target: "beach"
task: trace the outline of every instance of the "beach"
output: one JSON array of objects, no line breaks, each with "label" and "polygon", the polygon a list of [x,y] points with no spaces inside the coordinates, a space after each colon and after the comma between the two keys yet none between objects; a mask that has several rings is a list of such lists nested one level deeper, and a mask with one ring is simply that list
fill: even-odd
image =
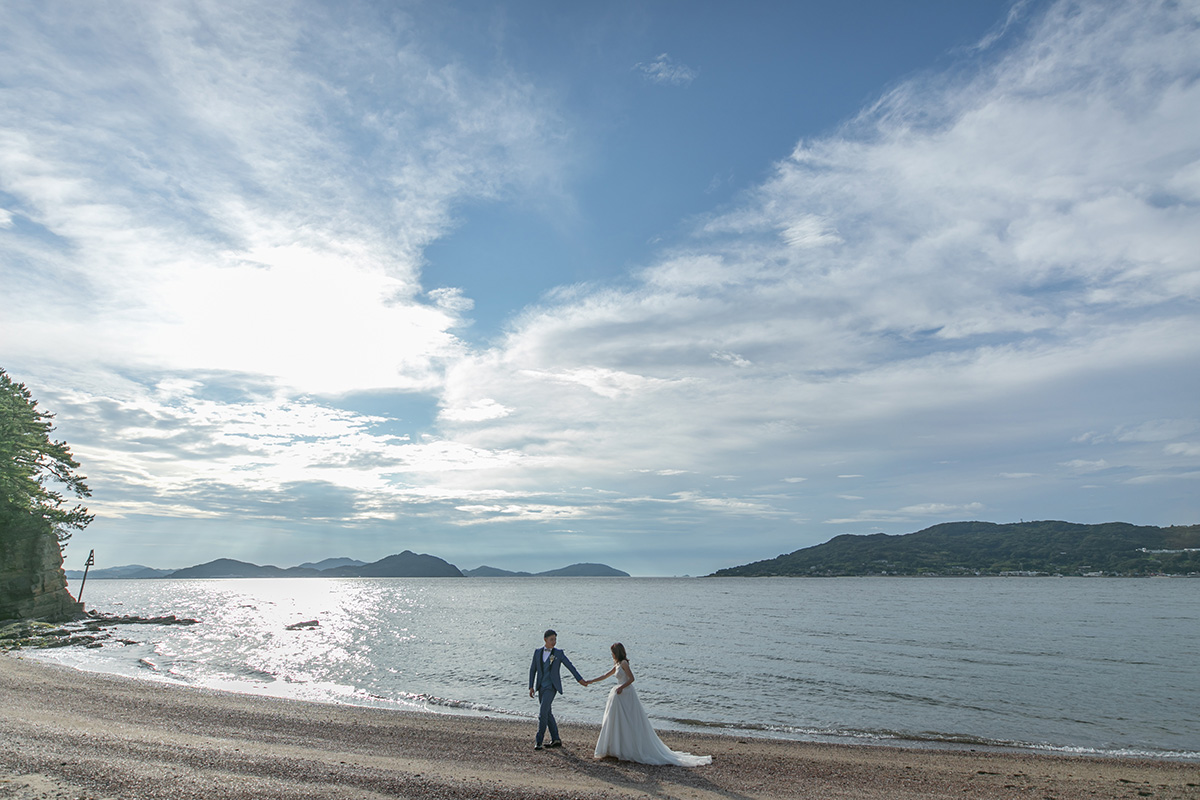
[{"label": "beach", "polygon": [[556,798],[563,800],[646,798],[769,800],[776,798],[1056,798],[1200,798],[1200,764],[1005,753],[818,744],[734,736],[705,736],[665,731],[662,739],[674,749],[713,756],[713,765],[689,769],[592,759],[596,726],[564,725],[562,749],[533,751],[534,722],[322,704],[224,692],[83,672],[10,653],[0,658],[0,799],[196,798]]}]

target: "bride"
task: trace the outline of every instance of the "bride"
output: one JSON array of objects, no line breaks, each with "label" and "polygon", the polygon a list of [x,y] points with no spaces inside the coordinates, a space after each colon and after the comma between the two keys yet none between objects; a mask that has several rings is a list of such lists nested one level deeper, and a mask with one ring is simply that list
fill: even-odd
[{"label": "bride", "polygon": [[692,754],[672,751],[657,736],[632,686],[634,678],[622,643],[614,643],[611,648],[614,667],[601,677],[585,682],[589,685],[616,675],[618,683],[609,693],[600,732],[594,754],[596,758],[611,756],[623,760],[658,765],[675,765],[693,767],[712,763],[712,756],[696,756]]}]

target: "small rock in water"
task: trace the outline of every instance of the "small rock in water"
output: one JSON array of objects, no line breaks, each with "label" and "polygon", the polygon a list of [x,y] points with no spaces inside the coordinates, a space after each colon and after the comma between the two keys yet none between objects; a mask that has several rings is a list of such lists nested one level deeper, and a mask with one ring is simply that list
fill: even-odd
[{"label": "small rock in water", "polygon": [[286,630],[296,630],[315,627],[319,626],[319,620],[310,620],[307,621],[296,623],[286,626]]}]

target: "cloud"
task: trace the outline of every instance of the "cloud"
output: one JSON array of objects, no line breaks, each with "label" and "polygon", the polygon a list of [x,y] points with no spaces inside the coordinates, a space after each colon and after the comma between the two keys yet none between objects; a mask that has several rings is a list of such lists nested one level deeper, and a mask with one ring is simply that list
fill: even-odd
[{"label": "cloud", "polygon": [[1094,460],[1078,459],[1074,459],[1068,462],[1064,462],[1060,465],[1065,467],[1070,471],[1075,473],[1084,474],[1097,472],[1109,469],[1111,465],[1103,459]]},{"label": "cloud", "polygon": [[634,68],[641,72],[646,79],[656,84],[672,86],[688,86],[698,75],[698,71],[675,61],[667,53],[663,53],[650,62],[640,62]]},{"label": "cloud", "polygon": [[1114,438],[1119,442],[1159,442],[1166,441],[1197,432],[1200,428],[1200,423],[1192,419],[1185,419],[1163,420],[1152,420],[1115,431]]},{"label": "cloud", "polygon": [[[434,512],[445,515],[458,503],[513,496],[496,490],[443,492],[418,476],[473,469],[495,470],[506,460],[522,458],[519,453],[490,451],[432,437],[415,440],[386,431],[387,418],[351,412],[313,399],[293,399],[264,384],[234,385],[234,377],[213,376],[206,382],[174,378],[151,385],[128,382],[119,393],[109,386],[105,398],[76,390],[44,395],[60,415],[71,418],[72,449],[88,470],[94,494],[88,507],[109,521],[139,515],[203,518],[235,513],[252,518],[273,519],[291,514],[305,520],[325,519],[344,524]],[[242,395],[215,399],[204,395],[213,393]]]},{"label": "cloud", "polygon": [[[403,16],[340,15],[333,21],[318,7],[290,4],[256,7],[214,2],[182,7],[153,6],[135,19],[119,8],[90,7],[84,16],[53,5],[32,5],[11,21],[0,63],[10,115],[0,130],[0,185],[12,201],[7,212],[29,219],[29,225],[6,228],[0,277],[22,295],[0,324],[5,341],[24,340],[11,360],[45,362],[72,348],[96,362],[171,369],[228,369],[273,376],[297,390],[328,393],[388,387],[429,390],[438,386],[441,366],[464,350],[455,333],[473,304],[458,289],[421,286],[425,247],[454,228],[454,205],[536,186],[551,193],[561,125],[528,84],[502,71],[475,75],[457,60],[433,60],[405,33]],[[33,325],[44,332],[36,338],[16,335]]]},{"label": "cloud", "polygon": [[1170,481],[1192,481],[1200,479],[1200,471],[1194,470],[1169,473],[1161,473],[1140,475],[1129,479],[1125,482],[1131,485],[1143,485],[1152,484]]},{"label": "cloud", "polygon": [[711,354],[712,359],[724,362],[737,367],[745,367],[752,366],[752,362],[735,353],[720,351],[716,351]]},{"label": "cloud", "polygon": [[[490,447],[526,448],[552,460],[560,477],[620,488],[630,469],[671,462],[701,475],[837,474],[836,462],[863,464],[862,492],[894,498],[893,508],[853,519],[908,521],[995,508],[992,497],[1019,504],[1014,475],[1100,473],[1110,462],[1150,470],[1132,459],[1081,458],[1069,447],[1014,468],[1000,454],[1069,440],[1087,418],[1095,429],[1144,430],[1143,405],[1119,388],[1135,370],[1157,387],[1200,355],[1195,253],[1200,251],[1200,212],[1190,184],[1200,123],[1200,86],[1194,79],[1198,33],[1186,9],[1167,3],[1134,10],[1117,4],[1055,5],[1030,20],[1013,20],[1003,44],[992,42],[969,71],[903,82],[832,135],[802,141],[761,186],[696,225],[690,238],[671,244],[622,285],[576,287],[521,315],[491,351],[460,362],[448,376],[448,392],[490,396],[514,412],[486,429],[446,431]],[[947,461],[946,474],[980,500],[923,505],[907,495],[929,489],[897,477]],[[809,482],[802,503],[819,502],[825,487]],[[1165,407],[1180,406],[1183,398],[1166,389]]]},{"label": "cloud", "polygon": [[826,524],[849,524],[866,522],[915,524],[922,519],[944,520],[952,516],[957,517],[974,514],[985,508],[980,502],[963,504],[931,503],[913,505],[894,510],[865,510],[852,517],[826,519]]},{"label": "cloud", "polygon": [[978,53],[986,50],[1003,41],[1013,27],[1020,21],[1028,15],[1029,0],[1017,0],[1010,8],[1005,19],[986,34],[983,38],[964,49]]},{"label": "cloud", "polygon": [[442,409],[440,415],[443,419],[455,421],[476,422],[501,418],[511,413],[511,409],[505,407],[489,398],[474,402],[471,406]]},{"label": "cloud", "polygon": [[835,232],[829,228],[824,220],[815,216],[806,216],[793,221],[781,232],[781,236],[787,245],[799,248],[807,248],[828,245],[840,244],[842,240]]}]

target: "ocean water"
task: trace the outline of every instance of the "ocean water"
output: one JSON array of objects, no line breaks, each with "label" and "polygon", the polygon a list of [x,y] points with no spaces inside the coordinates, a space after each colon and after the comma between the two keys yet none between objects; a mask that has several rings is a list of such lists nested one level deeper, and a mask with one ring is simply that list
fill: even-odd
[{"label": "ocean water", "polygon": [[[87,607],[114,614],[191,616],[201,622],[191,626],[119,625],[104,647],[38,651],[38,657],[86,669],[227,690],[336,703],[535,719],[537,703],[527,696],[528,664],[545,628],[556,628],[561,646],[586,679],[610,669],[609,644],[625,643],[643,700],[656,727],[751,736],[941,747],[1002,748],[1200,761],[1200,580],[1048,578],[864,579],[337,579],[92,581],[86,587]],[[554,708],[560,721],[599,722],[610,682],[586,688],[569,681]],[[287,626],[312,620],[319,625],[289,631]]]}]

